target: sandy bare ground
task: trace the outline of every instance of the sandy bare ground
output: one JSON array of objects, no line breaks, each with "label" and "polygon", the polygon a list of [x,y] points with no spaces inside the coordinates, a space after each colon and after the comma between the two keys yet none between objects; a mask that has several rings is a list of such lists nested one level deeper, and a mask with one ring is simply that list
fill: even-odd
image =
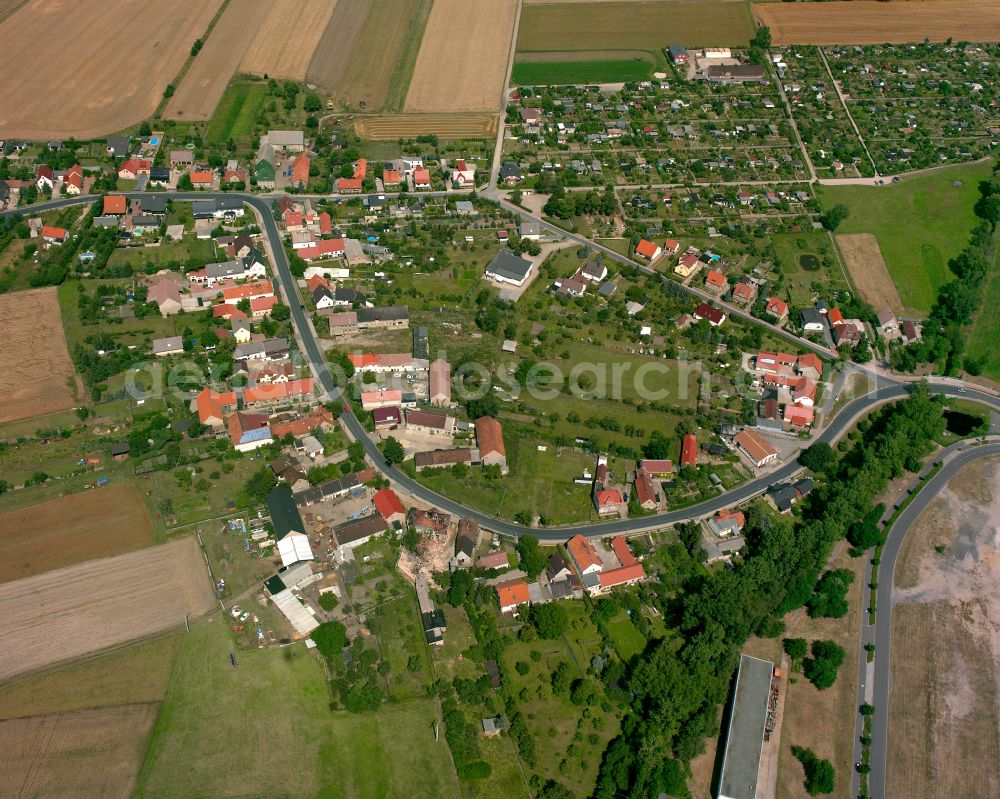
[{"label": "sandy bare ground", "polygon": [[941,796],[968,797],[1000,796],[1000,768],[996,757],[1000,740],[1000,458],[967,465],[920,518],[907,537],[897,565],[893,629],[887,783],[890,799],[928,799]]},{"label": "sandy bare ground", "polygon": [[147,740],[157,713],[158,704],[147,703],[23,718],[0,722],[0,783],[4,797],[60,799],[89,799],[93,797],[125,797],[131,794],[140,768]]},{"label": "sandy bare ground", "polygon": [[216,602],[202,555],[193,537],[155,547],[70,567],[0,585],[0,634],[5,642],[0,655],[0,681],[27,672],[183,624],[186,615],[196,616],[211,610]]},{"label": "sandy bare ground", "polygon": [[75,403],[67,381],[75,374],[69,355],[55,286],[0,295],[0,374],[0,423],[47,414],[74,407]]},{"label": "sandy bare ground", "polygon": [[904,311],[904,306],[897,289],[888,271],[876,238],[871,234],[837,234],[835,239],[853,282],[862,298],[878,311],[888,307],[898,314]]},{"label": "sandy bare ground", "polygon": [[753,12],[762,23],[770,27],[773,41],[776,45],[796,44],[834,45],[839,44],[869,44],[919,42],[927,37],[932,41],[943,41],[948,38],[969,41],[996,41],[1000,35],[1000,4],[993,0],[896,0],[892,2],[878,2],[874,0],[855,0],[851,2],[753,4]]},{"label": "sandy bare ground", "polygon": [[231,0],[200,51],[164,111],[165,118],[189,121],[206,121],[211,117],[231,78],[243,58],[268,12],[269,0]]},{"label": "sandy bare ground", "polygon": [[311,60],[318,44],[337,5],[337,0],[274,0],[264,20],[239,66],[241,72],[285,79],[304,80]]},{"label": "sandy bare ground", "polygon": [[[435,0],[423,39],[403,110],[418,112],[453,111],[485,111],[498,109],[506,71],[516,10],[516,0]],[[456,41],[456,23],[461,28],[461,43]]]},{"label": "sandy bare ground", "polygon": [[4,75],[0,83],[0,137],[16,136],[31,139],[97,137],[140,122],[155,111],[166,85],[174,79],[187,58],[194,40],[203,35],[222,0],[174,0],[168,3],[155,0],[104,0],[100,2],[70,2],[66,0],[30,0],[0,25],[0,51],[3,55]]},{"label": "sandy bare ground", "polygon": [[366,20],[370,7],[368,0],[338,0],[316,46],[306,72],[307,81],[332,94],[338,89],[347,71],[353,46]]},{"label": "sandy bare ground", "polygon": [[0,582],[16,580],[93,559],[106,557],[153,544],[153,532],[150,518],[139,492],[133,485],[119,484],[59,498],[0,514]]}]

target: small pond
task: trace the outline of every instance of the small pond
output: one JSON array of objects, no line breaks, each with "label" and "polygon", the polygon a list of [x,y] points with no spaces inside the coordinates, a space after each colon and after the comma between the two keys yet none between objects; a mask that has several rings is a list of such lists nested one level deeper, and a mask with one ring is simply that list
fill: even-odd
[{"label": "small pond", "polygon": [[802,254],[799,258],[799,265],[803,270],[813,272],[818,271],[820,267],[820,260],[816,255],[810,254]]}]

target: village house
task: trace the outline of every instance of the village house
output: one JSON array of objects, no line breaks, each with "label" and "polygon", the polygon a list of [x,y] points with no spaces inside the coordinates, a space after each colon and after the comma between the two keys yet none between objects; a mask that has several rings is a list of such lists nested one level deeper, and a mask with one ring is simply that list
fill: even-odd
[{"label": "village house", "polygon": [[485,466],[498,465],[502,473],[506,475],[508,468],[501,424],[494,417],[486,416],[476,420],[475,425],[476,437],[480,461]]},{"label": "village house", "polygon": [[772,445],[765,441],[751,429],[745,428],[736,435],[733,440],[738,449],[754,467],[759,469],[768,464],[776,461],[779,453]]},{"label": "village house", "polygon": [[511,250],[504,248],[497,254],[486,268],[484,277],[502,284],[510,284],[520,287],[525,283],[531,273],[532,267],[531,262],[514,254]]}]

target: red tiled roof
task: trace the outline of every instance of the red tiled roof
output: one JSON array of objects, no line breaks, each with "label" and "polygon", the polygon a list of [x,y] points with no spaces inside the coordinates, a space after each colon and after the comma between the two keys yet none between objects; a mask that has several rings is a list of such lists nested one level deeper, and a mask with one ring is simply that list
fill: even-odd
[{"label": "red tiled roof", "polygon": [[321,235],[330,235],[332,232],[332,220],[330,214],[325,211],[319,214],[318,219],[319,230]]},{"label": "red tiled roof", "polygon": [[283,212],[283,221],[286,227],[297,227],[302,225],[304,220],[302,212],[297,212],[290,209]]},{"label": "red tiled roof", "polygon": [[784,421],[790,424],[798,426],[807,426],[812,424],[814,417],[814,409],[811,407],[806,407],[799,405],[791,404],[785,406]]},{"label": "red tiled roof", "polygon": [[828,319],[831,325],[835,326],[837,325],[844,324],[844,318],[842,313],[839,308],[833,307],[828,312]]},{"label": "red tiled roof", "polygon": [[567,548],[578,569],[582,572],[593,566],[601,567],[602,563],[593,544],[586,538],[579,534],[571,538],[567,543]]},{"label": "red tiled roof", "polygon": [[207,424],[212,417],[216,418],[222,421],[224,417],[224,406],[236,406],[236,397],[234,392],[225,392],[219,393],[205,387],[196,397],[196,404],[199,416],[199,421],[203,424]]},{"label": "red tiled roof", "polygon": [[430,178],[429,171],[425,168],[416,168],[413,172],[414,185],[430,185]]},{"label": "red tiled roof", "polygon": [[724,287],[727,283],[725,276],[721,273],[713,269],[708,271],[705,280],[706,284],[719,288]]},{"label": "red tiled roof", "polygon": [[[272,425],[272,435],[276,438],[280,438],[289,433],[295,436],[301,436],[312,432],[325,423],[332,425],[334,421],[332,414],[329,410],[323,407],[318,407],[306,416],[295,420]],[[359,482],[365,482],[359,478]]]},{"label": "red tiled roof", "polygon": [[315,244],[298,250],[297,254],[305,260],[316,259],[345,251],[344,239],[329,239],[319,241]]},{"label": "red tiled roof", "polygon": [[502,427],[500,423],[493,417],[486,416],[476,420],[475,424],[477,443],[481,457],[488,455],[495,452],[506,457]]},{"label": "red tiled roof", "polygon": [[744,429],[734,437],[734,442],[748,453],[748,454],[755,462],[759,462],[772,455],[777,455],[777,450],[751,430]]},{"label": "red tiled roof", "polygon": [[788,310],[787,303],[776,297],[769,297],[766,308],[767,312],[777,317],[781,317],[787,314]]},{"label": "red tiled roof", "polygon": [[123,195],[105,195],[103,209],[104,214],[123,214],[127,212],[127,198]]},{"label": "red tiled roof", "polygon": [[501,608],[510,608],[530,602],[530,596],[527,585],[523,579],[515,579],[495,585],[496,592],[499,599]]},{"label": "red tiled roof", "polygon": [[636,475],[635,484],[636,498],[641,506],[647,503],[656,501],[655,491],[652,480],[648,472],[643,468],[638,468]]},{"label": "red tiled roof", "polygon": [[664,474],[673,472],[673,468],[672,461],[668,459],[646,459],[639,462],[638,467],[644,469],[650,474]]},{"label": "red tiled roof", "polygon": [[201,170],[203,171],[193,171],[189,173],[190,178],[193,185],[207,185],[212,183],[213,175],[211,171]]},{"label": "red tiled roof", "polygon": [[309,178],[310,166],[310,160],[308,155],[301,153],[295,159],[293,163],[291,177],[293,182],[298,182],[307,183]]},{"label": "red tiled roof", "polygon": [[313,385],[312,377],[282,383],[270,384],[245,389],[243,397],[245,403],[250,404],[262,401],[272,401],[308,395],[312,393]]},{"label": "red tiled roof", "polygon": [[43,226],[40,231],[43,238],[48,238],[62,240],[66,238],[67,232],[65,229],[57,227],[47,226]]},{"label": "red tiled roof", "polygon": [[224,289],[223,294],[224,300],[228,302],[237,302],[241,299],[257,296],[268,296],[273,295],[273,283],[269,280],[262,280],[254,282]]},{"label": "red tiled roof", "polygon": [[340,178],[337,182],[337,190],[340,192],[360,192],[362,189],[362,180],[355,178]]},{"label": "red tiled roof", "polygon": [[599,574],[600,585],[604,588],[609,588],[643,578],[645,574],[642,564],[637,563],[632,565],[606,571]]},{"label": "red tiled roof", "polygon": [[383,177],[382,175],[383,184],[388,185],[393,185],[401,183],[401,176],[399,171],[394,169],[383,170]]},{"label": "red tiled roof", "polygon": [[642,239],[636,247],[635,254],[648,259],[654,258],[657,254],[658,247],[654,243],[644,239]]},{"label": "red tiled roof", "polygon": [[405,510],[401,502],[395,492],[390,488],[383,488],[374,494],[373,501],[376,509],[383,518],[387,521],[397,514],[405,515]]},{"label": "red tiled roof", "polygon": [[822,376],[823,370],[823,363],[819,356],[813,353],[807,353],[802,355],[798,356],[797,363],[799,369],[809,368],[813,369]]},{"label": "red tiled roof", "polygon": [[748,301],[752,300],[756,293],[756,289],[752,284],[746,283],[738,283],[733,289],[733,298],[744,301]]},{"label": "red tiled roof", "polygon": [[615,489],[603,489],[597,491],[595,494],[596,505],[600,508],[619,505],[623,502],[622,497],[619,491]]},{"label": "red tiled roof", "polygon": [[311,293],[321,286],[328,288],[330,288],[330,284],[328,280],[321,275],[314,275],[307,280],[307,287]]},{"label": "red tiled roof", "polygon": [[616,554],[622,566],[625,567],[633,565],[637,562],[628,545],[626,539],[620,535],[614,537],[611,542],[612,548]]},{"label": "red tiled roof", "polygon": [[681,457],[680,461],[682,466],[690,465],[693,466],[697,464],[698,449],[696,436],[690,433],[685,435],[683,440]]},{"label": "red tiled roof", "polygon": [[271,296],[251,298],[250,302],[251,312],[255,314],[260,313],[269,312],[278,302],[278,298],[272,294]]},{"label": "red tiled roof", "polygon": [[362,180],[365,179],[367,170],[367,161],[363,158],[359,158],[354,167],[354,178]]},{"label": "red tiled roof", "polygon": [[227,303],[220,303],[212,307],[213,318],[238,319],[244,319],[248,318],[246,313],[237,308],[235,304]]}]

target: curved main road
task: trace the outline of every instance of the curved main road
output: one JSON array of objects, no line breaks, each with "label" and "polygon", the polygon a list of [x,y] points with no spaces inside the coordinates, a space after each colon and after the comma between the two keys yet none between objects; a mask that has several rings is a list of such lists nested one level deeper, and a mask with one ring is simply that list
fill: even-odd
[{"label": "curved main road", "polygon": [[[372,463],[403,491],[452,514],[473,517],[483,528],[511,536],[533,535],[543,541],[563,541],[577,533],[596,538],[616,534],[638,533],[676,523],[704,517],[763,493],[771,484],[791,478],[803,470],[797,461],[790,461],[779,468],[716,497],[686,508],[638,518],[542,529],[530,528],[494,517],[463,505],[460,501],[438,494],[387,463],[361,423],[352,413],[346,412],[340,417],[351,438],[362,442]],[[273,198],[243,193],[160,192],[156,195],[186,201],[240,198],[257,212],[262,234],[268,239],[275,275],[291,308],[291,317],[305,356],[324,391],[334,402],[343,404],[343,397],[335,382],[304,310],[298,300],[298,289],[285,252],[281,234],[272,216],[271,203]],[[832,443],[839,439],[854,423],[857,418],[880,403],[905,397],[911,389],[911,384],[876,375],[876,390],[846,403],[815,440]],[[1000,411],[1000,399],[985,393],[951,384],[938,383],[931,386],[934,392],[976,400]],[[25,209],[32,213],[96,201],[100,196],[90,195],[54,200]],[[588,239],[571,235],[570,237],[592,246]],[[610,253],[618,260],[622,257],[616,253]]]}]

